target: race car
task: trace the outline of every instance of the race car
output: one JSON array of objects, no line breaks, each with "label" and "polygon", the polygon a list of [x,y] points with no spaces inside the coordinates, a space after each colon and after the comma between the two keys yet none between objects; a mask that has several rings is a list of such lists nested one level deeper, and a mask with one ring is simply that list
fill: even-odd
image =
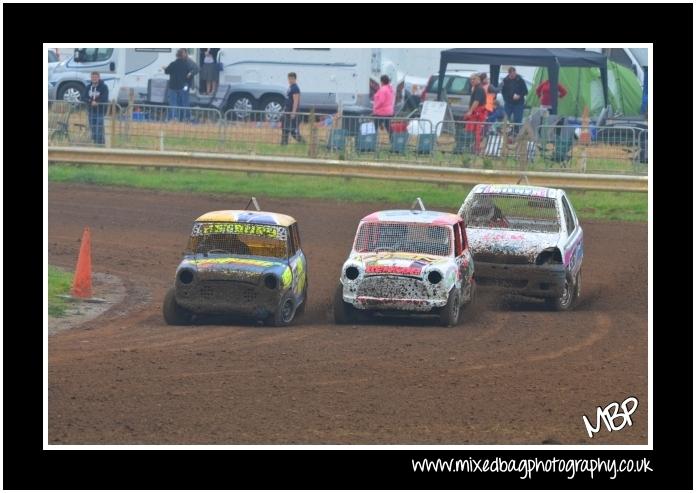
[{"label": "race car", "polygon": [[166,294],[163,305],[164,320],[170,325],[189,324],[196,315],[239,315],[252,318],[276,326],[290,325],[297,313],[302,312],[307,302],[307,261],[301,247],[298,227],[294,218],[286,215],[259,211],[256,199],[251,199],[257,210],[225,210],[209,212],[195,219],[185,254],[176,271],[174,285]]},{"label": "race car", "polygon": [[442,325],[453,326],[458,324],[462,310],[470,306],[475,298],[474,264],[469,249],[464,221],[454,214],[426,210],[419,197],[410,210],[390,210],[375,212],[365,217],[360,221],[349,258],[343,264],[334,302],[334,317],[337,324],[351,323],[359,319],[359,315],[371,313],[392,314],[437,314]]},{"label": "race car", "polygon": [[470,246],[477,270],[477,280],[482,289],[491,288],[512,294],[542,298],[550,308],[561,311],[573,309],[580,295],[582,262],[584,249],[583,232],[576,214],[564,190],[532,186],[479,184],[474,187],[464,201],[458,213],[466,222]]}]

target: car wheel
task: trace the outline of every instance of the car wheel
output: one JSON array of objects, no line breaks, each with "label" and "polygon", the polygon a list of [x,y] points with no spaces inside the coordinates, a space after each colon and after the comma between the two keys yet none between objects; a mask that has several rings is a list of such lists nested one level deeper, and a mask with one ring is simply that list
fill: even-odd
[{"label": "car wheel", "polygon": [[450,292],[447,303],[440,311],[440,321],[442,325],[446,327],[451,326],[456,326],[459,321],[461,310],[459,293],[454,287]]},{"label": "car wheel", "polygon": [[570,311],[576,304],[580,289],[581,275],[580,271],[579,271],[574,281],[570,275],[567,275],[564,283],[563,290],[560,296],[555,298],[546,298],[545,301],[547,306],[553,310],[558,311]]},{"label": "car wheel", "polygon": [[280,303],[279,303],[275,313],[270,318],[271,324],[275,326],[287,326],[293,321],[297,308],[293,293],[289,290],[281,299]]},{"label": "car wheel", "polygon": [[296,312],[296,316],[304,314],[307,305],[308,295],[308,287],[305,287],[304,292],[303,300],[301,304],[297,307]]},{"label": "car wheel", "polygon": [[343,300],[343,286],[339,283],[335,293],[333,305],[334,319],[336,324],[348,324],[356,321],[356,309],[351,304],[347,303]]},{"label": "car wheel", "polygon": [[255,108],[255,100],[248,94],[240,93],[231,95],[228,101],[228,105],[227,105],[229,117],[234,120],[246,120],[253,119],[252,112]]},{"label": "car wheel", "polygon": [[85,89],[86,89],[84,85],[76,82],[68,82],[70,83],[63,84],[59,90],[58,99],[61,100],[72,103],[76,103],[81,102],[85,100]]},{"label": "car wheel", "polygon": [[280,120],[282,116],[285,102],[284,98],[280,96],[272,95],[274,96],[268,96],[263,99],[260,106],[264,113],[264,117],[267,122],[276,122]]},{"label": "car wheel", "polygon": [[171,287],[168,291],[164,299],[163,306],[163,315],[165,320],[168,325],[185,325],[191,322],[192,315],[189,311],[177,304],[175,296],[175,288]]}]

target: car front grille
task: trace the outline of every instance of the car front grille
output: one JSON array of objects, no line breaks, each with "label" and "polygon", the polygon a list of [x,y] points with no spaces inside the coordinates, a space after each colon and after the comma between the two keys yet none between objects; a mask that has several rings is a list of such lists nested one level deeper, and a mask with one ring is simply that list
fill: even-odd
[{"label": "car front grille", "polygon": [[364,278],[358,287],[357,296],[398,299],[428,299],[428,293],[423,281],[419,279],[401,276],[370,276]]},{"label": "car front grille", "polygon": [[512,264],[519,265],[531,263],[529,257],[521,255],[499,254],[487,253],[477,253],[473,255],[474,262],[482,262],[500,264]]}]

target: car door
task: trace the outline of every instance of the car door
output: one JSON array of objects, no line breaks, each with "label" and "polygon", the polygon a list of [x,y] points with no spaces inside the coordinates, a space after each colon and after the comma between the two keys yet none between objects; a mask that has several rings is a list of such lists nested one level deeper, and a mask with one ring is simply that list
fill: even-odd
[{"label": "car door", "polygon": [[463,221],[460,221],[454,225],[455,243],[455,261],[457,265],[458,273],[458,278],[462,287],[466,286],[469,283],[474,271],[473,261],[469,250],[464,223]]},{"label": "car door", "polygon": [[562,249],[564,264],[568,272],[575,276],[580,269],[584,251],[582,230],[577,222],[577,218],[565,195],[561,195],[561,207],[563,215],[563,222],[562,226],[565,231],[565,240]]},{"label": "car door", "polygon": [[293,291],[298,301],[304,297],[307,284],[307,278],[306,269],[307,265],[305,256],[302,250],[300,240],[297,224],[292,224],[289,229],[291,252],[291,256],[289,262],[293,277],[292,284]]}]

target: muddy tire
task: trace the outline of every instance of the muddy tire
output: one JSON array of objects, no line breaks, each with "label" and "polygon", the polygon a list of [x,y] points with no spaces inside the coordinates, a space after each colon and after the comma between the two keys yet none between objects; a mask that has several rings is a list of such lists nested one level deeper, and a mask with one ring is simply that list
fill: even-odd
[{"label": "muddy tire", "polygon": [[477,283],[476,285],[475,279],[471,279],[471,291],[468,300],[463,303],[461,310],[460,321],[469,321],[475,311],[478,293]]},{"label": "muddy tire", "polygon": [[339,283],[335,293],[333,305],[334,320],[336,324],[347,324],[355,322],[357,319],[356,309],[351,305],[343,300],[343,286]]},{"label": "muddy tire", "polygon": [[287,326],[291,324],[295,316],[297,309],[296,302],[292,291],[288,291],[281,299],[275,313],[269,317],[268,322],[274,326]]},{"label": "muddy tire", "polygon": [[457,289],[453,288],[450,292],[447,304],[439,310],[440,324],[446,327],[452,326],[456,326],[459,322],[461,311],[460,295]]},{"label": "muddy tire", "polygon": [[547,307],[555,311],[571,311],[575,306],[579,297],[581,280],[581,271],[579,271],[574,281],[571,275],[567,275],[564,285],[563,291],[559,297],[553,298],[546,298],[545,303]]},{"label": "muddy tire", "polygon": [[308,287],[305,287],[303,300],[301,304],[297,307],[296,311],[295,316],[302,315],[304,314],[306,309],[308,298]]},{"label": "muddy tire", "polygon": [[175,297],[175,288],[171,287],[168,291],[164,299],[163,306],[163,315],[165,320],[168,325],[185,325],[191,322],[192,315],[189,311],[177,304]]}]

